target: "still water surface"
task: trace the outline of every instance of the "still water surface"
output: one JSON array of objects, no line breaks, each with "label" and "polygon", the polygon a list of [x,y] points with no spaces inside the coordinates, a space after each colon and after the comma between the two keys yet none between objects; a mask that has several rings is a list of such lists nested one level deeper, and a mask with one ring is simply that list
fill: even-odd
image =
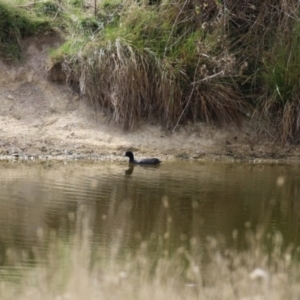
[{"label": "still water surface", "polygon": [[[66,239],[80,229],[79,222],[84,214],[91,237],[94,242],[110,249],[111,245],[116,243],[125,251],[133,251],[141,241],[151,239],[154,235],[168,242],[163,245],[169,250],[177,248],[193,237],[203,240],[208,236],[221,236],[228,247],[232,246],[232,232],[237,229],[241,237],[247,224],[254,228],[260,224],[265,224],[270,232],[280,230],[286,243],[300,244],[300,166],[270,165],[179,162],[165,162],[157,168],[147,168],[138,166],[129,170],[126,163],[104,163],[98,162],[93,164],[66,163],[24,164],[3,164],[0,169],[0,264],[4,266],[12,263],[8,254],[13,248],[15,256],[13,263],[26,259],[34,260],[34,248],[47,246],[44,239],[51,233]],[[244,247],[242,239],[235,246]],[[25,258],[23,253],[29,253]]]}]

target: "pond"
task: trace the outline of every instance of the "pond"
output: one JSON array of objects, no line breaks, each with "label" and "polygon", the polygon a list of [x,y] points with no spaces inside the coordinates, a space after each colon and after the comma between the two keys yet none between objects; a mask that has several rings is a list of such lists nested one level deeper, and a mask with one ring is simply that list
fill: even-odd
[{"label": "pond", "polygon": [[[49,258],[40,253],[47,253],[50,239],[59,238],[72,247],[74,235],[80,236],[84,228],[87,230],[90,243],[110,253],[135,253],[143,241],[152,241],[151,251],[157,258],[181,247],[189,248],[192,240],[200,241],[199,247],[210,237],[218,237],[221,247],[235,247],[238,252],[247,247],[244,237],[245,230],[262,228],[269,233],[280,231],[286,244],[300,245],[300,166],[271,164],[237,163],[208,163],[184,161],[177,162],[165,162],[157,167],[140,167],[128,168],[127,163],[110,163],[106,162],[84,163],[67,162],[23,163],[3,163],[0,170],[0,263],[2,267],[1,278],[8,276],[3,270],[22,264],[34,265],[37,259],[44,261]],[[10,271],[9,276],[17,276]]]}]

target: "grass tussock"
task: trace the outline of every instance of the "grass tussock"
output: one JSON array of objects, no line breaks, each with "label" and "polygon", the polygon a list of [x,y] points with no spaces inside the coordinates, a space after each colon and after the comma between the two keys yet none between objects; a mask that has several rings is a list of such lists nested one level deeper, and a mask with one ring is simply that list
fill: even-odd
[{"label": "grass tussock", "polygon": [[[157,101],[158,97],[159,89],[165,89],[160,82],[156,82],[156,78],[158,74],[155,74],[156,68],[155,58],[150,51],[137,49],[125,40],[117,38],[114,42],[106,41],[104,46],[96,50],[92,44],[84,53],[85,58],[81,60],[81,65],[77,67],[78,57],[75,58],[75,62],[71,61],[64,61],[63,68],[67,74],[67,81],[71,84],[76,84],[80,87],[80,92],[87,95],[93,105],[98,106],[109,111],[112,115],[114,121],[121,124],[126,129],[132,128],[143,119],[147,119],[161,108]],[[79,67],[78,71],[73,72]]]},{"label": "grass tussock", "polygon": [[300,29],[299,24],[291,27],[291,32],[285,32],[279,29],[277,37],[280,41],[275,43],[265,59],[265,66],[262,75],[265,84],[264,89],[263,99],[261,99],[262,113],[274,124],[276,128],[280,128],[280,135],[283,142],[291,141],[300,142],[300,138],[299,134],[300,130],[300,99],[299,95],[300,89],[299,80],[300,72],[299,74],[300,60],[298,52],[300,41]]},{"label": "grass tussock", "polygon": [[245,73],[247,77],[242,83],[241,87],[244,95],[250,99],[258,113],[266,125],[263,131],[284,143],[290,142],[299,143],[300,118],[298,90],[299,91],[298,71],[299,67],[299,56],[297,53],[299,45],[299,21],[300,14],[299,7],[299,3],[291,0],[281,0],[270,3],[269,1],[254,1],[244,1],[242,7],[234,2],[230,2],[228,8],[231,13],[229,25],[232,42],[232,50],[236,51],[239,57],[246,61],[248,66]]},{"label": "grass tussock", "polygon": [[[75,51],[70,49],[53,53],[53,61],[62,63],[62,68],[67,74],[68,82],[88,98],[95,106],[110,112],[114,121],[120,124],[125,129],[133,129],[144,120],[155,119],[161,124],[171,129],[191,118],[196,121],[201,119],[210,122],[239,123],[241,115],[248,107],[231,78],[236,74],[236,66],[234,57],[228,53],[226,45],[219,38],[220,31],[224,31],[221,18],[217,16],[218,5],[211,8],[215,15],[210,22],[215,22],[214,30],[219,29],[214,32],[211,28],[203,26],[203,22],[210,19],[205,14],[199,14],[202,8],[205,12],[206,6],[196,7],[190,3],[178,1],[170,4],[162,2],[154,5],[132,1],[102,6],[104,11],[110,11],[110,18],[105,20],[105,24],[93,33],[91,41],[88,37],[82,44],[82,48]],[[74,42],[80,44],[84,34]],[[202,23],[199,18],[203,19]]]}]

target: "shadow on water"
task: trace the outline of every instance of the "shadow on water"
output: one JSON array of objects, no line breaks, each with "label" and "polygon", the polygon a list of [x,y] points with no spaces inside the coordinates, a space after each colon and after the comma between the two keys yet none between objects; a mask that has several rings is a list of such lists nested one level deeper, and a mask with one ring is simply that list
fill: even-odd
[{"label": "shadow on water", "polygon": [[[264,224],[266,230],[273,232],[278,230],[282,232],[285,241],[299,245],[300,213],[300,172],[298,167],[273,165],[235,164],[207,164],[184,162],[165,163],[158,167],[126,166],[128,165],[103,163],[81,165],[77,164],[33,165],[6,166],[0,169],[0,264],[9,265],[25,259],[23,254],[25,249],[28,261],[35,257],[35,248],[46,249],[48,238],[54,234],[68,241],[73,234],[80,232],[82,215],[86,216],[87,225],[91,233],[91,240],[95,246],[101,245],[112,255],[117,255],[113,249],[123,252],[135,251],[142,241],[151,241],[151,250],[158,255],[164,251],[172,251],[180,247],[191,248],[191,240],[195,240],[199,251],[208,236],[220,237],[221,245],[234,246],[240,249],[246,247],[244,239],[233,240],[232,235],[234,230],[239,231],[239,236],[244,236],[245,224],[255,229],[258,224]],[[15,249],[15,260],[10,259],[7,249]]]}]

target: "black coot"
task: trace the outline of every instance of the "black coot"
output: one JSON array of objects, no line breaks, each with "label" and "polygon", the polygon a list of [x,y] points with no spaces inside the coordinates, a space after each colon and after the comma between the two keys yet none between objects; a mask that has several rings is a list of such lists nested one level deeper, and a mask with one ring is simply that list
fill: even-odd
[{"label": "black coot", "polygon": [[129,157],[129,162],[130,164],[134,164],[151,165],[157,165],[161,163],[161,161],[157,158],[149,158],[143,159],[139,161],[135,160],[134,157],[133,153],[131,151],[127,151],[125,154],[125,156]]}]

